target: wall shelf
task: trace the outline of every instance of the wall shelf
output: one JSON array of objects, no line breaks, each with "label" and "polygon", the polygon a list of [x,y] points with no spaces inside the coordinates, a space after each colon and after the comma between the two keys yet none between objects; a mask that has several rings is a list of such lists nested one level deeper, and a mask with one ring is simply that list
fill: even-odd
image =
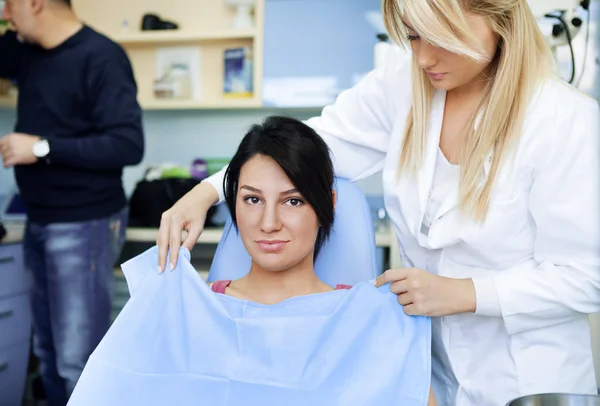
[{"label": "wall shelf", "polygon": [[[262,108],[260,101],[254,99],[228,99],[220,101],[214,101],[206,102],[194,100],[185,100],[167,99],[161,100],[159,99],[140,101],[141,106],[143,110],[214,110],[257,109]],[[17,96],[0,96],[0,109],[15,109],[17,102]]]},{"label": "wall shelf", "polygon": [[206,102],[194,100],[171,100],[167,99],[163,100],[157,99],[152,100],[146,100],[141,107],[146,110],[199,110],[204,109],[209,110],[232,109],[252,109],[261,107],[261,102],[254,99],[230,99],[219,101],[214,101]]},{"label": "wall shelf", "polygon": [[218,41],[235,40],[252,39],[256,36],[257,30],[239,30],[217,31],[205,33],[201,33],[187,32],[179,30],[170,30],[168,31],[143,31],[118,35],[111,37],[117,42],[124,46],[147,45],[157,45],[180,44],[196,43]]}]

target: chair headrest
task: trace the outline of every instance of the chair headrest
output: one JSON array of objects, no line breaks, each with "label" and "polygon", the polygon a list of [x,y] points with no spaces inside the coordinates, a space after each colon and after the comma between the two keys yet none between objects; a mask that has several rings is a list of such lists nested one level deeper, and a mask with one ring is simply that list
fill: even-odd
[{"label": "chair headrest", "polygon": [[[341,178],[336,178],[335,187],[337,194],[337,199],[333,229],[330,236],[321,249],[315,261],[315,272],[321,280],[331,286],[339,284],[354,285],[361,281],[372,279],[378,276],[377,266],[375,236],[371,214],[366,198],[361,190],[349,180]],[[245,248],[237,231],[229,218],[225,226],[223,235],[218,245],[211,267],[208,280],[212,281],[225,279],[234,280],[243,276],[249,271],[251,264],[251,259]]]}]

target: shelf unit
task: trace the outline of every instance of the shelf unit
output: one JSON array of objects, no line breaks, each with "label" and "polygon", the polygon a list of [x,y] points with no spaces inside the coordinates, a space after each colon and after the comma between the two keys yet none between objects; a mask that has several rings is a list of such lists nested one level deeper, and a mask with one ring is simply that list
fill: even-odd
[{"label": "shelf unit", "polygon": [[[81,20],[118,43],[125,49],[131,61],[138,88],[138,101],[144,110],[237,109],[261,108],[262,101],[264,14],[265,0],[256,0],[255,15],[255,29],[233,29],[234,10],[222,0],[153,0],[105,0],[100,2],[92,0],[72,0],[72,6]],[[200,100],[172,99],[163,99],[154,97],[153,85],[156,78],[156,53],[158,48],[179,47],[200,47],[200,76],[199,81],[201,96]],[[253,61],[253,96],[248,98],[227,98],[223,96],[224,68],[224,50],[228,48],[243,47],[252,46]],[[175,22],[178,26],[178,30],[140,31],[142,16],[149,13],[157,15],[164,20]],[[16,106],[16,97],[0,97],[0,108]]]}]

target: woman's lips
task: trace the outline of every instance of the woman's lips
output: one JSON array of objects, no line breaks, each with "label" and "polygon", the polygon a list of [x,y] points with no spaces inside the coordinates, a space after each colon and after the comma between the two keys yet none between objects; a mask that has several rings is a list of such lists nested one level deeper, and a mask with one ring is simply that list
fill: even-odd
[{"label": "woman's lips", "polygon": [[427,74],[431,79],[436,80],[440,80],[444,78],[447,74],[448,73],[437,73],[427,72]]},{"label": "woman's lips", "polygon": [[275,252],[279,251],[284,248],[284,247],[288,242],[289,241],[277,240],[261,240],[257,241],[258,246],[264,251],[267,252]]}]

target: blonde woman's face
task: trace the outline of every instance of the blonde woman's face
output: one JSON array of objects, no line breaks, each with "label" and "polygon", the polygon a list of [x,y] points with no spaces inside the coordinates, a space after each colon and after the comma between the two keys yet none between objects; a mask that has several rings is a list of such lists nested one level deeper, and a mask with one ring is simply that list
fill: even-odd
[{"label": "blonde woman's face", "polygon": [[420,68],[424,70],[432,84],[436,88],[448,91],[462,87],[485,82],[488,76],[489,68],[498,46],[498,37],[492,30],[487,20],[481,16],[472,14],[467,17],[469,25],[473,31],[474,36],[480,40],[480,44],[489,60],[483,62],[475,61],[465,56],[453,53],[441,48],[432,45],[420,37],[419,33],[414,30],[408,21],[404,23],[409,33],[408,39],[410,40],[413,54]]}]

